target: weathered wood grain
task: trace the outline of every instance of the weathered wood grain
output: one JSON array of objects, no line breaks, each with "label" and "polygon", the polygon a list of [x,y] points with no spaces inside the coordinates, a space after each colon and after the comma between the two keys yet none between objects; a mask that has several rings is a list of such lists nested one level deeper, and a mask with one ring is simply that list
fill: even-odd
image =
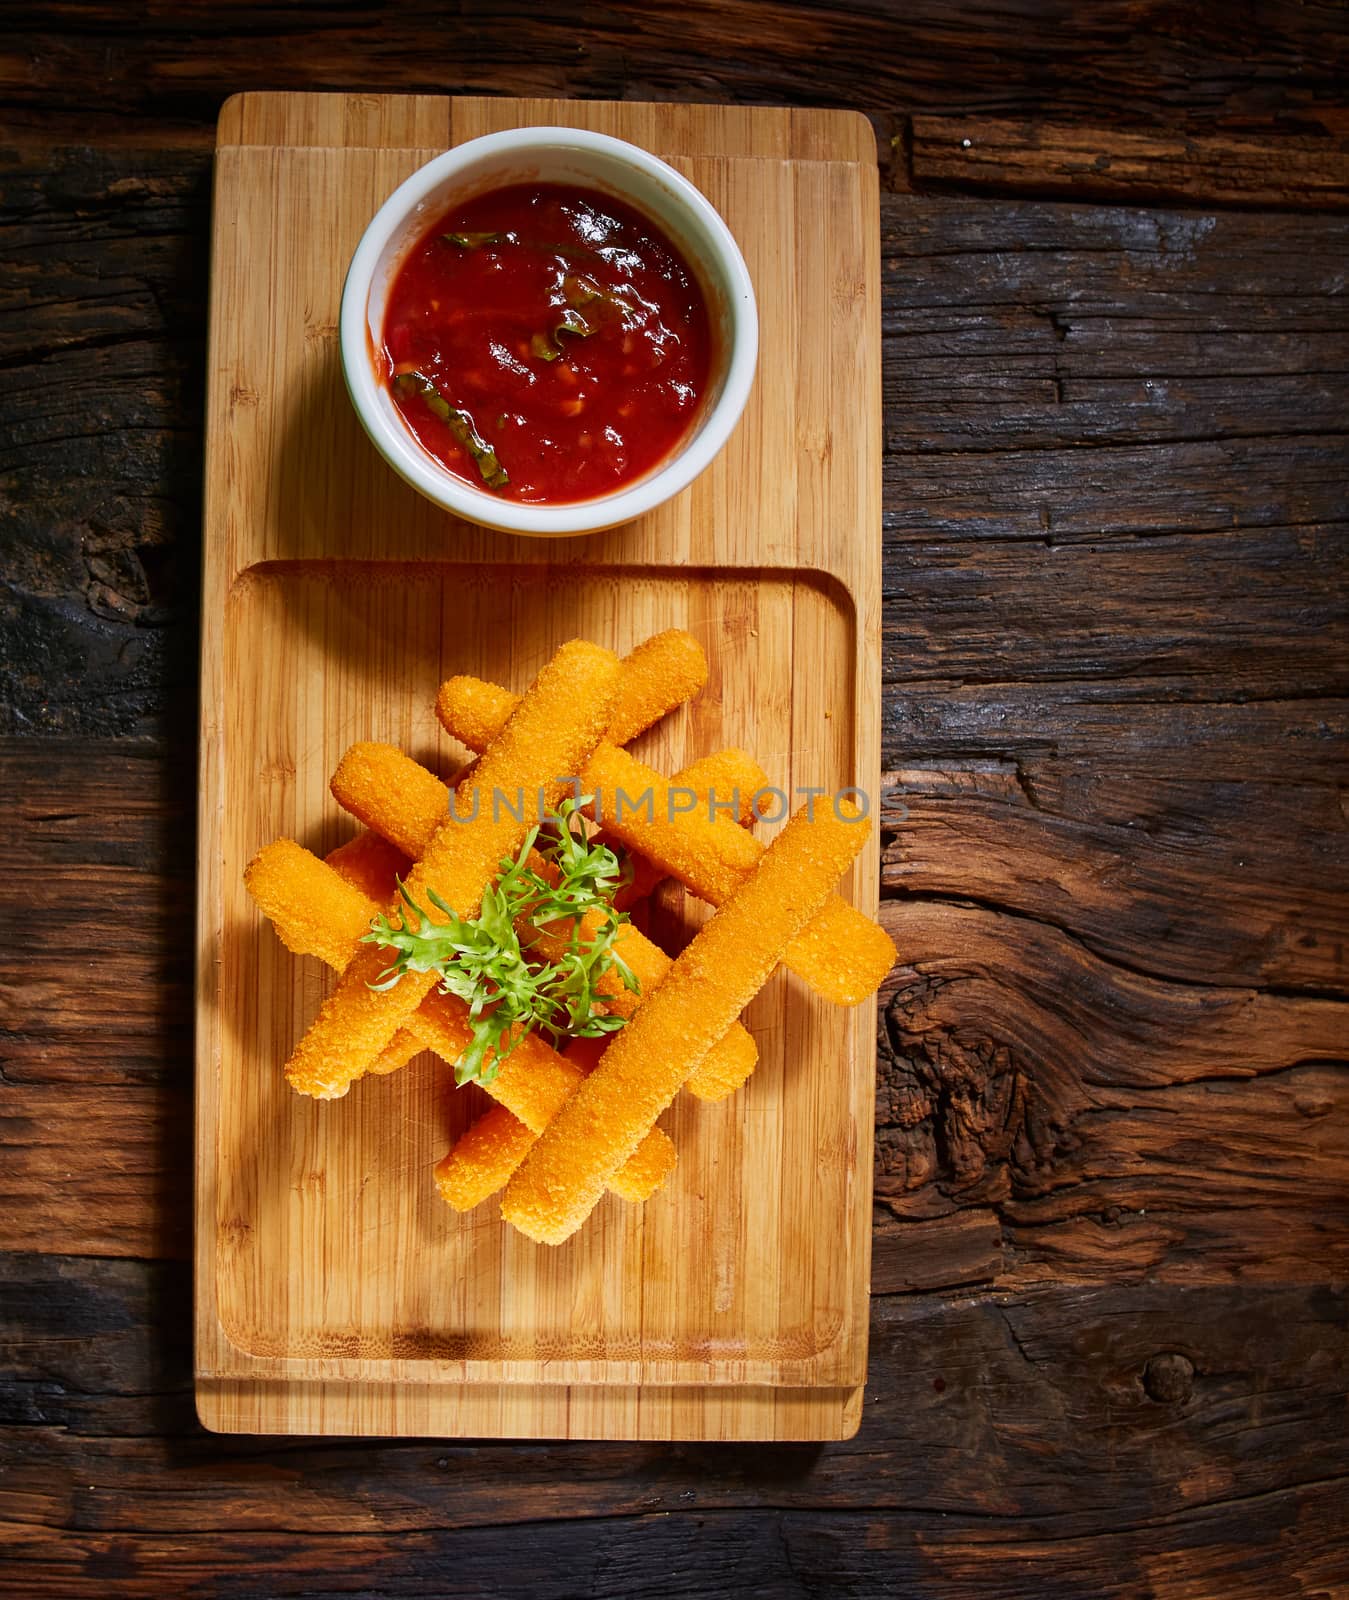
[{"label": "weathered wood grain", "polygon": [[1136,444],[1126,437],[1086,449],[1070,444],[1002,450],[973,448],[945,453],[909,452],[888,462],[884,510],[887,551],[897,542],[986,537],[1034,540],[1046,545],[1173,532],[1308,525],[1336,527],[1344,521],[1345,433],[1340,429],[1324,434],[1226,437],[1217,432],[1152,444]]},{"label": "weathered wood grain", "polygon": [[1180,677],[1144,682],[1027,683],[1011,678],[994,682],[930,681],[921,687],[886,684],[884,750],[891,761],[919,755],[941,765],[960,765],[991,752],[1028,770],[1031,758],[1040,757],[1057,780],[1064,766],[1093,765],[1100,778],[1119,785],[1141,769],[1151,777],[1175,781],[1201,774],[1205,782],[1279,781],[1291,778],[1317,787],[1338,781],[1349,731],[1349,713],[1342,695],[1285,696],[1262,700],[1239,688],[1231,695],[1203,691]]},{"label": "weathered wood grain", "polygon": [[117,1256],[184,1256],[190,1245],[192,913],[194,788],[187,752],[173,762],[152,742],[0,741],[0,905],[0,1100],[0,1247]]},{"label": "weathered wood grain", "polygon": [[[910,197],[885,202],[883,240],[888,545],[914,542],[920,560],[934,543],[1013,539],[1086,547],[1085,558],[1113,538],[1135,552],[1134,536],[1259,528],[1326,527],[1321,556],[1328,592],[1342,592],[1349,418],[1349,306],[1341,292],[1349,221],[1302,218]],[[1108,594],[1116,581],[1104,574],[1080,594]],[[1268,586],[1262,577],[1247,598],[1257,606]],[[1192,598],[1181,585],[1172,606]],[[1259,563],[1259,542],[1245,546]]]},{"label": "weathered wood grain", "polygon": [[[523,1535],[513,1525],[412,1533],[371,1531],[371,1512],[363,1504],[348,1526],[297,1536],[281,1519],[220,1534],[99,1534],[79,1528],[38,1544],[16,1568],[30,1595],[67,1596],[91,1581],[107,1596],[304,1595],[310,1600],[333,1600],[353,1593],[416,1597],[428,1592],[470,1600],[502,1589],[547,1600],[683,1600],[686,1596],[735,1595],[738,1600],[799,1600],[842,1593],[863,1598],[915,1593],[938,1600],[966,1600],[973,1594],[1033,1594],[1041,1600],[1130,1600],[1159,1594],[1170,1600],[1212,1600],[1214,1583],[1233,1600],[1297,1600],[1335,1596],[1343,1575],[1337,1497],[1343,1485],[1311,1483],[1277,1495],[1257,1496],[1230,1510],[1202,1506],[1160,1521],[1118,1525],[1084,1537],[1063,1536],[1051,1527],[1027,1535],[979,1515],[758,1509],[676,1514],[655,1510],[532,1525]],[[98,1500],[98,1485],[72,1499],[77,1517]],[[423,1492],[452,1496],[453,1485],[440,1482]]]},{"label": "weathered wood grain", "polygon": [[12,1039],[52,1043],[75,1032],[88,1036],[97,1053],[91,1065],[72,1060],[55,1049],[28,1054],[31,1070],[7,1075],[42,1083],[143,1084],[161,1081],[164,1055],[190,1045],[193,777],[188,759],[165,762],[163,748],[148,741],[8,741],[0,765],[0,808],[10,824],[0,837],[0,900],[13,938],[0,955],[3,1025]]},{"label": "weathered wood grain", "polygon": [[884,902],[883,917],[902,953],[887,989],[878,1116],[877,1197],[897,1218],[929,1219],[966,1206],[1001,1223],[1001,1255],[993,1258],[991,1229],[979,1235],[988,1277],[1003,1287],[1038,1281],[1320,1281],[1349,1271],[1349,1067],[1344,1048],[1349,1009],[1343,1002],[1157,980],[1092,956],[1076,941],[1040,921],[920,896]]},{"label": "weathered wood grain", "polygon": [[940,539],[897,544],[887,564],[887,641],[892,681],[897,689],[932,681],[968,684],[1003,680],[1116,682],[1124,693],[1184,684],[1177,696],[1190,699],[1337,698],[1349,690],[1349,623],[1341,597],[1349,572],[1349,524],[1164,532],[1142,539],[1108,529],[1091,542],[988,538],[962,543]]},{"label": "weathered wood grain", "polygon": [[1105,771],[1094,761],[1056,767],[1033,754],[1024,760],[972,760],[966,767],[916,766],[886,775],[894,806],[903,805],[883,862],[883,884],[903,896],[963,899],[1053,925],[1095,956],[1137,972],[1203,986],[1262,987],[1345,995],[1349,916],[1340,887],[1349,875],[1349,849],[1340,798],[1334,786],[1237,777],[1227,783],[1196,775],[1173,779]]},{"label": "weathered wood grain", "polygon": [[1154,0],[1107,0],[1089,7],[1024,0],[996,9],[923,0],[901,7],[888,0],[849,4],[772,0],[701,0],[673,9],[654,0],[596,4],[467,5],[448,10],[427,0],[360,11],[320,5],[175,7],[135,16],[82,0],[47,7],[11,6],[0,72],[0,111],[19,129],[59,126],[82,141],[145,119],[166,133],[206,137],[226,92],[254,88],[560,95],[594,98],[829,104],[887,113],[915,108],[968,117],[1033,117],[1226,133],[1241,128],[1319,133],[1337,122],[1349,65],[1341,10],[1328,0],[1173,6]]},{"label": "weathered wood grain", "polygon": [[[366,1573],[382,1593],[509,1591],[534,1594],[933,1594],[1204,1594],[1201,1579],[1238,1594],[1314,1593],[1337,1574],[1339,1505],[1349,1473],[1344,1392],[1349,1375],[1344,1296],[1319,1288],[1104,1288],[1031,1292],[1018,1301],[894,1295],[873,1303],[874,1364],[863,1428],[855,1440],[821,1448],[679,1447],[271,1441],[207,1438],[192,1425],[189,1351],[182,1336],[189,1295],[186,1268],[17,1256],[0,1261],[0,1328],[6,1352],[0,1392],[9,1470],[0,1482],[0,1513],[28,1593],[59,1595],[93,1574],[107,1594],[339,1592]],[[1278,1571],[1288,1588],[1255,1587],[1249,1573]],[[697,1563],[678,1558],[696,1540]]]},{"label": "weathered wood grain", "polygon": [[976,187],[1001,192],[1065,193],[1077,197],[1128,203],[1187,200],[1253,207],[1308,205],[1325,211],[1349,209],[1349,144],[1342,138],[1252,138],[1220,133],[1203,136],[1084,127],[1067,124],[919,114],[911,119],[910,172],[917,185]]},{"label": "weathered wood grain", "polygon": [[133,154],[77,149],[0,157],[0,224],[7,241],[0,264],[0,496],[0,731],[185,732],[193,718],[200,494],[209,165],[203,157],[168,156],[143,148]]},{"label": "weathered wood grain", "polygon": [[[182,1257],[190,1246],[190,1176],[183,1167],[184,1151],[191,1148],[192,1122],[190,1089],[94,1088],[6,1083],[0,1084],[0,1139],[6,1150],[0,1189],[5,1224],[0,1229],[0,1249],[44,1247],[62,1253],[147,1257]],[[184,1053],[181,1069],[186,1078],[190,1057]]]}]

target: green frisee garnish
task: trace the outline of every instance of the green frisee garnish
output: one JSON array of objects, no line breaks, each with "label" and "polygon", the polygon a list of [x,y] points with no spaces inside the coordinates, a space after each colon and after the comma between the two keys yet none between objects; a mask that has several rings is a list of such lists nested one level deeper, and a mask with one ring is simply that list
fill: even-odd
[{"label": "green frisee garnish", "polygon": [[[437,974],[442,990],[466,1002],[473,1041],[456,1066],[457,1083],[493,1081],[503,1062],[528,1034],[542,1032],[556,1046],[573,1037],[599,1037],[623,1027],[624,1019],[605,1010],[599,982],[613,970],[630,992],[640,993],[639,981],[614,947],[627,915],[614,910],[613,899],[626,874],[613,850],[588,838],[577,814],[586,800],[565,801],[543,826],[530,829],[515,860],[502,860],[500,877],[485,892],[478,915],[463,919],[429,888],[425,897],[443,920],[430,917],[399,882],[400,908],[374,918],[366,941],[394,951],[396,958],[371,988],[389,990],[408,972]],[[599,926],[582,931],[581,918],[597,912]],[[534,851],[553,869],[547,876],[536,870]]]}]

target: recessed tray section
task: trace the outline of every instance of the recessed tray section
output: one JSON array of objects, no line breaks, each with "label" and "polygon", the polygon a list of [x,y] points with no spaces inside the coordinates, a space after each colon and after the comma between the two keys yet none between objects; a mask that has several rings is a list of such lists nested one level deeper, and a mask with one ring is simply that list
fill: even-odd
[{"label": "recessed tray section", "polygon": [[[761,1049],[761,1064],[743,1091],[718,1106],[681,1096],[664,1121],[680,1152],[672,1184],[643,1208],[607,1196],[588,1228],[560,1249],[539,1248],[501,1225],[495,1203],[460,1218],[437,1195],[429,1169],[489,1101],[476,1087],[455,1091],[451,1070],[427,1054],[389,1078],[366,1077],[341,1101],[320,1104],[292,1093],[281,1066],[333,981],[317,960],[293,957],[260,919],[235,872],[224,878],[221,992],[232,1000],[223,1018],[218,1130],[218,1317],[231,1344],[253,1357],[351,1360],[510,1381],[847,1381],[854,1355],[836,1347],[846,1310],[853,1155],[867,1133],[854,1125],[845,1055],[852,1021],[781,970],[745,1018]],[[602,639],[621,653],[663,627],[686,627],[705,645],[712,672],[703,696],[650,732],[633,751],[666,773],[727,744],[750,749],[783,791],[852,784],[855,617],[842,585],[812,573],[338,562],[260,563],[237,579],[226,606],[224,664],[233,704],[247,709],[255,760],[231,762],[226,775],[222,842],[225,859],[240,864],[280,834],[323,854],[356,830],[328,794],[328,777],[351,741],[387,740],[448,777],[468,756],[436,724],[431,703],[443,678],[467,671],[521,690],[566,638]],[[667,893],[660,906],[669,938],[705,911]],[[792,683],[808,675],[817,691],[793,696]]]}]

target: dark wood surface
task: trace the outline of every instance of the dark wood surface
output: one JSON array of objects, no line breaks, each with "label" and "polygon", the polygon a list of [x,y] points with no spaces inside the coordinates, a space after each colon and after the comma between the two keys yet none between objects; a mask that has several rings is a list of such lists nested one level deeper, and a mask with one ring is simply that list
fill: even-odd
[{"label": "dark wood surface", "polygon": [[[1334,1597],[1349,1594],[1349,867],[1347,787],[1349,504],[1349,19],[1337,4],[1295,3],[717,4],[114,7],[104,4],[6,5],[0,65],[0,672],[3,712],[0,964],[0,1593],[22,1595],[986,1596]],[[872,116],[883,170],[886,395],[885,759],[908,810],[888,819],[883,911],[902,952],[882,1007],[871,1382],[858,1438],[823,1448],[214,1439],[195,1425],[190,1384],[191,945],[197,564],[210,145],[221,99],[249,86],[520,93],[851,105]]]}]

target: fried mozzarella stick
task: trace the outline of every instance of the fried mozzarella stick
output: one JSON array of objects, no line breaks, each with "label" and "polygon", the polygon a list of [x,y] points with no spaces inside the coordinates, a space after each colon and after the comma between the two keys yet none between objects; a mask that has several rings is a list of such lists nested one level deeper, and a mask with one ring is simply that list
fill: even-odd
[{"label": "fried mozzarella stick", "polygon": [[[599,795],[603,829],[716,907],[726,903],[760,860],[765,846],[721,814],[710,818],[706,806],[692,806],[676,792],[679,787],[607,740],[597,748],[581,774],[583,791]],[[782,961],[823,997],[840,1004],[856,1004],[874,992],[894,964],[896,949],[884,929],[836,896],[830,896],[817,922],[805,927],[786,952]],[[454,678],[441,685],[436,712],[447,731],[471,746],[470,731],[476,739],[488,732],[487,703],[498,704],[499,691],[474,679]],[[832,802],[820,798],[815,809],[829,810]]]},{"label": "fried mozzarella stick", "polygon": [[[368,863],[379,856],[380,849],[353,841],[333,852],[326,864],[291,840],[282,838],[263,849],[245,871],[245,884],[252,898],[271,922],[282,943],[295,954],[315,956],[340,973],[387,896],[388,880],[373,893],[341,875],[356,856]],[[501,1065],[495,1080],[481,1084],[529,1133],[531,1142],[580,1083],[585,1066],[565,1059],[536,1034],[522,1040]],[[427,1047],[453,1065],[473,1041],[466,1004],[458,998],[433,988],[370,1070],[390,1072]],[[645,1201],[675,1164],[675,1149],[664,1132],[654,1130],[655,1136],[613,1180],[613,1191],[626,1200]],[[381,839],[378,846],[387,853],[389,846]]]},{"label": "fried mozzarella stick", "polygon": [[[707,683],[708,669],[705,653],[696,639],[683,630],[671,629],[647,639],[622,660],[617,692],[606,736],[614,743],[626,744],[678,706],[696,696]],[[476,752],[482,752],[518,704],[518,696],[496,685],[481,684],[483,692],[473,707],[474,720],[465,721],[465,732],[455,735]]]},{"label": "fried mozzarella stick", "polygon": [[[410,857],[417,858],[449,806],[449,789],[436,777],[392,745],[363,743],[352,746],[339,762],[330,786],[335,799],[362,823],[384,836]],[[688,1087],[699,1099],[720,1100],[742,1084],[757,1062],[757,1046],[739,1022],[729,1029]],[[644,993],[661,980],[671,959],[631,924],[624,924],[613,946],[638,976]],[[606,1001],[621,1007],[624,995],[635,1001],[611,973],[612,983],[606,984]]]},{"label": "fried mozzarella stick", "polygon": [[791,820],[732,899],[697,934],[624,1029],[617,1033],[594,1069],[541,1136],[505,1190],[502,1217],[539,1243],[560,1244],[580,1227],[602,1195],[609,1175],[629,1158],[718,1036],[761,989],[793,938],[822,907],[863,844],[870,826],[855,807],[821,808],[813,822],[803,809]]},{"label": "fried mozzarella stick", "polygon": [[[457,1211],[469,1211],[502,1189],[522,1163],[537,1137],[500,1105],[495,1106],[473,1124],[434,1169],[435,1180],[443,1198]],[[663,1136],[659,1141],[648,1135],[619,1173],[610,1180],[609,1188],[623,1199],[641,1203],[662,1186],[675,1164],[674,1146]]]},{"label": "fried mozzarella stick", "polygon": [[[406,881],[407,895],[422,906],[432,890],[459,915],[473,917],[503,860],[515,857],[529,825],[495,797],[525,801],[520,810],[527,816],[533,803],[555,809],[566,789],[562,779],[580,770],[609,723],[619,670],[618,657],[598,646],[579,640],[563,645],[542,671],[478,764],[474,782],[480,801],[470,821],[446,816]],[[287,1062],[286,1076],[294,1088],[317,1098],[338,1098],[364,1073],[435,984],[435,973],[408,973],[389,990],[371,988],[389,964],[387,954],[374,946],[362,946],[344,970],[341,979]]]},{"label": "fried mozzarella stick", "polygon": [[678,706],[697,697],[708,681],[708,665],[704,649],[692,635],[682,629],[671,629],[646,639],[623,658],[619,686],[606,738],[625,745]]},{"label": "fried mozzarella stick", "polygon": [[535,1141],[535,1135],[499,1103],[473,1123],[434,1168],[434,1179],[442,1197],[456,1212],[470,1211],[504,1187],[522,1162]]}]

